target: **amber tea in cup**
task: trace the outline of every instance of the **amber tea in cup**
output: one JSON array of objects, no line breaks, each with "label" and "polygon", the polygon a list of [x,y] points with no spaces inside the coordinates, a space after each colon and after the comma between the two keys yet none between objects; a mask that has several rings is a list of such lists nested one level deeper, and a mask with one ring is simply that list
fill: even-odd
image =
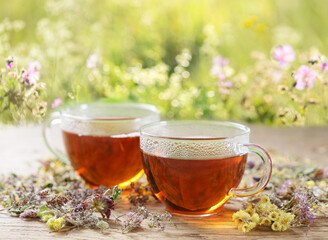
[{"label": "amber tea in cup", "polygon": [[[104,185],[109,187],[116,185],[124,187],[137,180],[142,176],[143,172],[142,158],[139,145],[139,129],[142,125],[159,120],[159,113],[153,105],[125,103],[91,103],[89,104],[83,104],[66,108],[62,112],[54,114],[45,125],[44,131],[45,141],[51,151],[64,161],[68,159],[76,171],[86,182],[92,186]],[[51,147],[47,137],[47,128],[51,128],[55,123],[60,124],[67,156],[59,152]]]},{"label": "amber tea in cup", "polygon": [[[154,194],[166,205],[167,210],[175,214],[203,216],[214,214],[220,211],[230,197],[240,197],[253,195],[261,191],[267,184],[271,175],[271,160],[267,152],[257,145],[249,144],[249,128],[239,124],[228,122],[206,121],[171,121],[150,124],[141,128],[140,145],[142,151],[145,174]],[[245,189],[237,188],[243,176],[249,151],[258,154],[264,162],[264,170],[262,178],[255,186]]]}]

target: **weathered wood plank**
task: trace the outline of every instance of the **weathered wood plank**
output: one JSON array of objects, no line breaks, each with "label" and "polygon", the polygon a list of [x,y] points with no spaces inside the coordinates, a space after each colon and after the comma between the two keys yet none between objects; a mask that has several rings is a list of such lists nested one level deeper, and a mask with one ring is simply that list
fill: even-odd
[{"label": "weathered wood plank", "polygon": [[[242,239],[246,238],[259,239],[282,239],[311,238],[326,239],[328,235],[328,222],[320,219],[309,229],[305,227],[294,228],[282,233],[269,231],[264,227],[258,228],[247,234],[243,234],[238,231],[231,220],[232,211],[225,210],[223,215],[219,216],[214,216],[203,218],[191,218],[174,216],[171,223],[167,224],[166,230],[164,232],[148,229],[142,229],[123,235],[114,223],[111,230],[103,234],[97,231],[84,229],[76,230],[66,233],[59,233],[51,232],[47,229],[46,225],[37,221],[29,220],[23,220],[2,214],[0,214],[0,239],[53,239],[57,238],[64,239],[90,239],[94,238],[101,239],[108,239],[108,237],[115,239],[200,239],[221,239],[225,238],[232,239]],[[157,207],[161,209],[162,207]]]},{"label": "weathered wood plank", "polygon": [[[309,229],[305,227],[293,228],[283,233],[271,231],[264,227],[258,228],[247,234],[243,234],[239,231],[231,220],[231,216],[234,210],[238,209],[238,201],[229,201],[221,215],[206,217],[202,218],[174,216],[171,223],[167,224],[166,230],[162,232],[149,229],[143,229],[122,235],[120,230],[114,223],[111,230],[103,234],[97,231],[85,229],[76,230],[66,233],[60,233],[50,232],[45,224],[37,221],[25,220],[9,216],[0,210],[0,239],[76,239],[80,240],[85,239],[175,239],[201,239],[205,240],[216,239],[319,239],[328,239],[328,221],[325,219],[320,219]],[[328,128],[281,129],[274,129],[255,125],[252,137],[254,142],[258,143],[275,150],[282,149],[282,152],[292,154],[299,156],[314,157],[320,155],[316,159],[319,163],[328,164],[325,154],[328,149]],[[16,172],[21,173],[27,173],[32,171],[37,165],[37,159],[40,159],[50,154],[43,144],[40,130],[40,126],[30,128],[13,128],[0,130],[0,173]],[[155,211],[164,211],[163,205],[157,201],[153,201],[149,204],[148,208]],[[114,213],[118,214],[128,211],[130,206],[127,202],[121,202],[117,209],[119,211]],[[303,148],[299,147],[301,143]],[[297,146],[297,152],[294,145]]]}]

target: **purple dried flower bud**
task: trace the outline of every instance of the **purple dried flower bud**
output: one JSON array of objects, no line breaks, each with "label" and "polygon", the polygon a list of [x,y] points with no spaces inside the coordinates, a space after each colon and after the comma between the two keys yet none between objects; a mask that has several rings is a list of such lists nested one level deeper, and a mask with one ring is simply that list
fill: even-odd
[{"label": "purple dried flower bud", "polygon": [[294,200],[293,213],[298,216],[297,217],[297,222],[299,225],[304,224],[309,224],[314,222],[315,221],[315,217],[314,212],[315,212],[314,208],[313,208],[316,203],[315,199],[313,199],[311,193],[310,193],[303,189],[303,191],[297,192],[294,195]]},{"label": "purple dried flower bud", "polygon": [[282,185],[280,189],[280,191],[286,191],[288,188],[291,182],[291,180],[286,180]]},{"label": "purple dried flower bud", "polygon": [[303,204],[307,201],[306,200],[305,196],[298,193],[295,193],[294,198],[295,196],[295,202],[296,200],[299,204]]},{"label": "purple dried flower bud", "polygon": [[83,211],[84,209],[84,205],[80,203],[80,205],[79,203],[73,211],[76,212]]},{"label": "purple dried flower bud", "polygon": [[255,165],[254,161],[253,160],[249,160],[248,162],[247,160],[247,167],[252,169]]},{"label": "purple dried flower bud", "polygon": [[113,200],[109,197],[105,196],[103,196],[100,194],[96,194],[96,195],[91,197],[91,204],[92,208],[94,208],[104,217],[105,217],[109,218],[111,214],[111,210],[115,209],[114,208],[114,204]]},{"label": "purple dried flower bud", "polygon": [[260,177],[253,177],[253,180],[256,182],[260,181]]},{"label": "purple dried flower bud", "polygon": [[130,212],[126,214],[127,218],[127,219],[123,221],[122,230],[123,234],[124,233],[131,231],[136,228],[138,228],[140,227],[142,222],[145,218],[142,216],[137,212]]},{"label": "purple dried flower bud", "polygon": [[35,218],[39,217],[37,215],[38,211],[30,209],[28,209],[26,210],[18,216],[21,218]]},{"label": "purple dried flower bud", "polygon": [[104,210],[104,214],[105,214],[107,218],[109,218],[111,214],[111,210],[114,210],[114,204],[111,198],[107,197],[104,197],[103,199],[106,204],[106,206]]}]

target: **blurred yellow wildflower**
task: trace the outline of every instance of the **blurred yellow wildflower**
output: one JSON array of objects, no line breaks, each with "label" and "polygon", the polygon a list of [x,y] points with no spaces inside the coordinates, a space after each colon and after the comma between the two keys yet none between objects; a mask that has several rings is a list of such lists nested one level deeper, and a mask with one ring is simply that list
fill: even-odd
[{"label": "blurred yellow wildflower", "polygon": [[251,28],[258,19],[258,17],[254,16],[252,16],[242,22],[242,24],[244,27]]},{"label": "blurred yellow wildflower", "polygon": [[261,33],[268,31],[267,30],[267,26],[264,24],[257,24],[256,28],[255,29],[256,32]]}]

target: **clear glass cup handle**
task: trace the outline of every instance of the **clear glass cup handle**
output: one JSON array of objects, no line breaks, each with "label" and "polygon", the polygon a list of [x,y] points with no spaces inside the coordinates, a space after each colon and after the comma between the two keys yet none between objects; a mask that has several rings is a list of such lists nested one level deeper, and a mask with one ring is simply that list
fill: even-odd
[{"label": "clear glass cup handle", "polygon": [[229,195],[232,197],[247,197],[255,194],[258,193],[263,190],[268,183],[270,179],[272,171],[272,163],[271,159],[269,155],[261,146],[254,144],[245,144],[241,146],[243,147],[247,147],[248,148],[248,152],[257,154],[262,160],[264,164],[263,172],[262,176],[258,182],[258,183],[248,188],[233,188],[229,191]]},{"label": "clear glass cup handle", "polygon": [[51,129],[55,126],[61,124],[60,112],[55,112],[51,114],[49,118],[47,118],[43,125],[43,127],[42,132],[44,141],[49,150],[59,159],[65,162],[69,162],[68,157],[62,152],[54,147],[53,148],[53,144],[48,140],[51,139],[50,132]]}]

